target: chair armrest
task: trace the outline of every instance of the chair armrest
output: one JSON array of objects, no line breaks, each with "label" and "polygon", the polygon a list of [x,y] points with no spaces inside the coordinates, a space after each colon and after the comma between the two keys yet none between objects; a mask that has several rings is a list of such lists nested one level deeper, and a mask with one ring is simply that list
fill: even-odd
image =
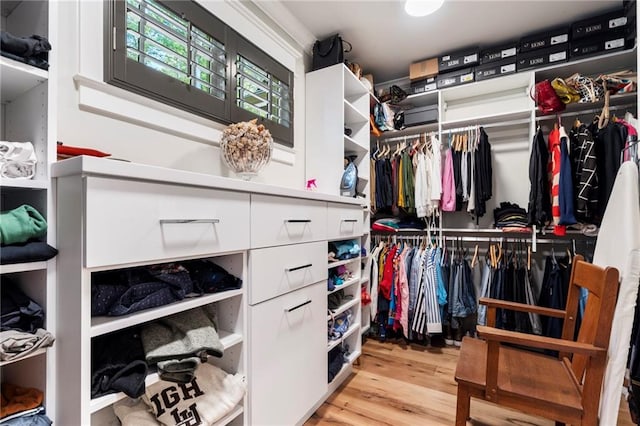
[{"label": "chair armrest", "polygon": [[480,298],[478,302],[490,308],[494,308],[505,309],[524,312],[536,313],[541,315],[560,318],[564,318],[566,311],[549,308],[541,307],[533,305],[519,303],[489,298]]},{"label": "chair armrest", "polygon": [[489,341],[495,341],[503,343],[510,343],[542,349],[554,350],[561,352],[577,353],[590,356],[606,354],[607,349],[594,346],[595,345],[541,336],[511,331],[478,325],[477,330],[479,335]]}]

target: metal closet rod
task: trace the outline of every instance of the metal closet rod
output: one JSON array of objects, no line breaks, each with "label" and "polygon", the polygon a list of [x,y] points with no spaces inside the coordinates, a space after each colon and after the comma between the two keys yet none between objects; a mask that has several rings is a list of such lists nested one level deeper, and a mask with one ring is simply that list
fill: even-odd
[{"label": "metal closet rod", "polygon": [[[470,125],[462,127],[447,129],[442,129],[441,134],[449,133],[457,133],[464,132],[481,127],[486,129],[489,128],[506,127],[530,123],[530,119],[521,119],[515,120],[494,123]],[[419,137],[424,134],[437,133],[437,130],[432,130],[413,134],[388,138],[376,138],[376,141],[385,143]]]},{"label": "metal closet rod", "polygon": [[[561,112],[557,114],[552,115],[548,115],[536,117],[536,121],[541,121],[556,120],[558,115],[559,115],[561,119],[566,117],[570,117],[591,114],[601,113],[603,108],[602,107],[598,108],[564,113]],[[617,105],[609,107],[609,111],[614,111],[624,109],[631,107],[637,107],[637,103],[630,103],[632,104]]]},{"label": "metal closet rod", "polygon": [[[532,237],[507,236],[487,237],[465,236],[452,236],[448,235],[441,237],[445,240],[450,241],[473,242],[481,242],[500,243],[501,240],[504,244],[510,241],[526,241],[530,243],[532,242]],[[415,241],[417,236],[418,237],[426,236],[426,233],[412,235],[382,234],[374,234],[374,240],[378,239],[383,241],[387,238],[393,240],[402,240]],[[549,244],[553,245],[558,244],[572,244],[575,242],[579,242],[581,240],[569,239],[536,239],[536,243],[543,244]],[[589,243],[592,242],[588,240],[585,242]],[[437,231],[433,233],[437,236]]]},{"label": "metal closet rod", "polygon": [[491,123],[471,125],[463,127],[447,129],[442,128],[442,133],[448,133],[446,132],[454,133],[465,132],[473,129],[482,127],[483,129],[502,127],[507,127],[524,124],[529,124],[531,120],[527,119],[521,119],[517,120],[513,120],[500,122]]}]

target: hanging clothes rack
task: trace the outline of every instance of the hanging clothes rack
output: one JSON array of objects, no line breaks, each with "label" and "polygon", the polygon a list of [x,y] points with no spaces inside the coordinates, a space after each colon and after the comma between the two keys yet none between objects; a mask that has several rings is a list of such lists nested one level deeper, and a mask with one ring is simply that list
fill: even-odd
[{"label": "hanging clothes rack", "polygon": [[485,129],[503,127],[507,127],[521,125],[530,123],[530,119],[521,119],[517,120],[514,120],[483,124],[471,125],[462,127],[454,128],[443,128],[441,133],[456,133],[465,132],[476,129],[481,127]]},{"label": "hanging clothes rack", "polygon": [[422,137],[424,135],[428,136],[429,135],[433,133],[433,134],[437,133],[434,131],[430,131],[432,132],[423,132],[415,134],[408,135],[388,138],[378,138],[377,137],[376,142],[386,143],[390,143],[396,141],[402,141],[409,140]]}]

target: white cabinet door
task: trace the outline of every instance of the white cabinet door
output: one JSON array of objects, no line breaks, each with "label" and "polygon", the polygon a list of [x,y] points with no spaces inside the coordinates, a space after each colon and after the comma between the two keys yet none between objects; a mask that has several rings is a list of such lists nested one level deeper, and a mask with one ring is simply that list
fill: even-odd
[{"label": "white cabinet door", "polygon": [[327,279],[327,242],[317,242],[250,250],[249,255],[249,303],[253,305],[314,283]]},{"label": "white cabinet door", "polygon": [[299,423],[302,418],[323,396],[327,390],[328,371],[327,366],[326,322],[327,312],[326,280],[306,287],[259,304],[249,307],[250,377],[250,391],[249,398],[251,410],[249,425],[293,425]]},{"label": "white cabinet door", "polygon": [[263,195],[251,195],[251,247],[256,248],[299,243],[315,241],[326,240],[327,230],[327,208],[325,202]]},{"label": "white cabinet door", "polygon": [[185,186],[89,177],[86,183],[86,234],[85,263],[86,267],[102,266],[151,261],[157,262],[170,259],[213,255],[219,253],[247,249],[249,245],[249,194]]}]

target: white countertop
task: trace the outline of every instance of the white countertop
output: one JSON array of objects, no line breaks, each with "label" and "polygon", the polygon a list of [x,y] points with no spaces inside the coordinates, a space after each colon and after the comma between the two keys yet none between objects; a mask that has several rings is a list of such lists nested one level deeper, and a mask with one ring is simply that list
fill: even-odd
[{"label": "white countertop", "polygon": [[73,158],[62,160],[52,164],[51,173],[53,178],[76,175],[89,176],[99,176],[182,185],[221,189],[225,190],[315,200],[356,205],[361,205],[366,200],[321,193],[265,184],[174,169],[88,156],[79,156]]}]

